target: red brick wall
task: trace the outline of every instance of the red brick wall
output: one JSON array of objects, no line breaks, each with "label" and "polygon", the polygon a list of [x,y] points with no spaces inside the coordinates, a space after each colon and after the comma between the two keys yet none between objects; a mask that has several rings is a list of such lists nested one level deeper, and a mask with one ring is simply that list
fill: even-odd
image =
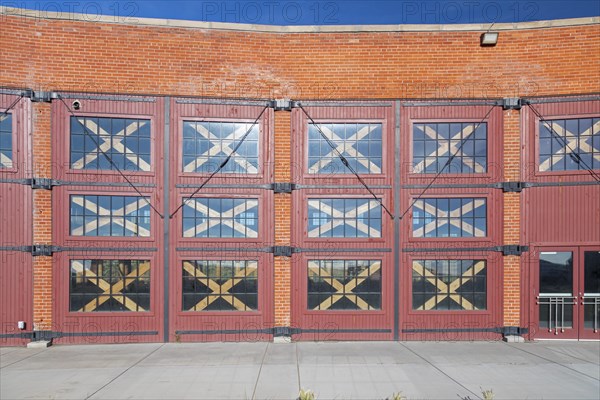
[{"label": "red brick wall", "polygon": [[[156,27],[24,18],[0,15],[0,86],[29,87],[42,90],[162,94],[199,96],[319,99],[382,98],[444,98],[509,97],[600,92],[600,25],[595,25],[527,30],[502,31],[497,47],[483,48],[479,46],[479,32],[310,33],[287,34]],[[35,321],[41,328],[51,323],[51,258],[37,257],[34,266]],[[35,104],[34,109],[34,164],[38,176],[50,176],[50,125],[48,104]],[[291,182],[290,149],[290,116],[278,111],[275,118],[275,181]],[[514,181],[520,178],[520,141],[519,112],[505,112],[505,137],[504,179]],[[504,262],[504,322],[508,325],[519,325],[519,257],[505,257]],[[290,323],[290,258],[275,258],[275,312],[277,325],[284,326]],[[36,190],[34,202],[35,243],[51,243],[51,192]],[[520,227],[520,194],[504,194],[504,244],[518,244]],[[290,245],[291,195],[279,194],[275,196],[275,244]]]}]

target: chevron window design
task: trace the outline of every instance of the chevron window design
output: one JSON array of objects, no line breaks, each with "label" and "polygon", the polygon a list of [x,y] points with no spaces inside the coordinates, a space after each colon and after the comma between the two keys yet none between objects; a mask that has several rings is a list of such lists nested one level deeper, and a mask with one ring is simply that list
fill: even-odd
[{"label": "chevron window design", "polygon": [[8,113],[8,114],[0,116],[0,169],[9,169],[13,167],[13,142],[12,119],[12,114]]},{"label": "chevron window design", "polygon": [[[487,124],[483,123],[478,126],[474,123],[426,123],[426,124],[413,124],[413,173],[455,173],[460,174],[471,173],[487,173]],[[454,158],[447,167],[443,169],[449,159],[455,153]]]},{"label": "chevron window design", "polygon": [[105,154],[109,157],[119,170],[126,171],[141,171],[146,172],[151,170],[151,121],[140,119],[110,118],[76,117],[71,117],[70,153],[71,161],[71,168],[77,170],[111,170],[115,168],[104,155]]},{"label": "chevron window design", "polygon": [[183,261],[183,294],[182,307],[183,311],[256,311],[258,307],[258,261],[254,260],[232,261],[223,260],[213,261],[203,260],[205,261]]},{"label": "chevron window design", "polygon": [[413,310],[485,310],[487,306],[487,289],[486,262],[482,260],[414,260],[412,266],[412,306]]},{"label": "chevron window design", "polygon": [[122,196],[70,195],[70,231],[72,236],[106,236],[129,237],[150,237],[150,210],[148,199],[144,197]]},{"label": "chevron window design", "polygon": [[[575,170],[587,170],[586,165],[593,169],[600,169],[600,118],[585,118],[583,119],[564,119],[548,121],[540,121],[539,126],[539,172]],[[577,152],[585,163],[578,163],[572,153]]]},{"label": "chevron window design", "polygon": [[487,202],[485,198],[429,198],[416,201],[413,206],[413,237],[417,238],[464,237],[487,237]]},{"label": "chevron window design", "polygon": [[308,310],[381,310],[381,260],[310,260],[308,264]]},{"label": "chevron window design", "polygon": [[132,260],[96,260],[71,260],[70,267],[70,301],[69,310],[73,312],[139,312],[150,311],[150,261]]},{"label": "chevron window design", "polygon": [[335,145],[336,151],[328,144],[314,124],[308,124],[308,174],[349,174],[353,173],[341,162],[337,152],[342,154],[348,161],[350,166],[359,174],[382,174],[382,124],[378,123],[363,124],[357,123],[326,123],[317,125],[328,139]]},{"label": "chevron window design", "polygon": [[[184,121],[183,130],[183,172],[190,173],[210,173],[216,170],[227,157],[232,154],[230,161],[218,173],[248,174],[259,174],[259,126],[249,123]],[[236,152],[231,153],[250,128],[250,132]]]}]

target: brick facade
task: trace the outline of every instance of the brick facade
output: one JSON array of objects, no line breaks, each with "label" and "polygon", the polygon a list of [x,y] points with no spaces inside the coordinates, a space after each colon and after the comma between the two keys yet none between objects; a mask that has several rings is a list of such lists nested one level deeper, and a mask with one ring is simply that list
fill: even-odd
[{"label": "brick facade", "polygon": [[[448,31],[281,33],[98,23],[65,20],[37,19],[0,15],[0,86],[15,88],[28,87],[34,90],[238,98],[347,99],[468,98],[491,98],[562,95],[600,92],[600,24],[528,29],[502,30],[496,47],[479,47],[480,31]],[[33,164],[36,177],[52,177],[52,166],[50,131],[50,104],[33,104]],[[34,266],[34,323],[41,329],[49,329],[52,323],[52,258],[36,256]],[[521,113],[517,110],[504,111],[504,159],[501,167],[505,181],[520,181],[522,142]],[[518,326],[521,319],[521,259],[515,255],[503,258],[503,315],[505,326]],[[293,182],[297,166],[291,165],[291,135],[298,135],[291,128],[290,113],[275,113],[274,182]],[[291,273],[291,259],[277,257],[274,264],[275,284],[275,326],[290,326]],[[34,198],[34,243],[52,244],[51,191],[36,191]],[[507,192],[503,197],[503,244],[518,244],[521,236],[521,194]],[[275,226],[274,245],[292,245],[292,195],[276,194],[274,200]]]}]

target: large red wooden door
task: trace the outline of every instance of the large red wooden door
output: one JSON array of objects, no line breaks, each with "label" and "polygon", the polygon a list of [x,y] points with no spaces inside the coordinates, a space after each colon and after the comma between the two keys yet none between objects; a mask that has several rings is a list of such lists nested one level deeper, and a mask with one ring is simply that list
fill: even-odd
[{"label": "large red wooden door", "polygon": [[[28,247],[32,245],[32,191],[31,184],[27,185],[27,179],[31,178],[30,101],[16,94],[2,93],[0,97],[0,345],[18,345],[28,343],[33,327],[33,280],[32,267],[33,259],[31,250],[27,251]],[[25,323],[23,329],[19,329],[19,320]]]},{"label": "large red wooden door", "polygon": [[[273,313],[273,257],[271,250],[273,239],[273,193],[270,185],[273,175],[272,163],[273,109],[266,109],[267,103],[250,103],[240,104],[206,100],[176,99],[171,101],[170,201],[169,230],[169,337],[169,341],[251,341],[272,339]],[[231,153],[231,160],[223,164]]]}]

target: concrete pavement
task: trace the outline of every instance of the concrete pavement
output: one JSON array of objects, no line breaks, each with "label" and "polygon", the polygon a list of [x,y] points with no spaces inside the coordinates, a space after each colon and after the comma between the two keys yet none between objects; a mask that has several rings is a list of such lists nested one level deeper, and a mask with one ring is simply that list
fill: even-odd
[{"label": "concrete pavement", "polygon": [[400,342],[258,343],[136,344],[70,346],[54,346],[47,349],[0,348],[0,399],[295,399],[300,388],[313,390],[319,399],[384,399],[399,391],[409,399],[482,399],[481,389],[492,389],[496,399],[600,399],[600,342],[553,341],[521,343],[484,342]]}]

